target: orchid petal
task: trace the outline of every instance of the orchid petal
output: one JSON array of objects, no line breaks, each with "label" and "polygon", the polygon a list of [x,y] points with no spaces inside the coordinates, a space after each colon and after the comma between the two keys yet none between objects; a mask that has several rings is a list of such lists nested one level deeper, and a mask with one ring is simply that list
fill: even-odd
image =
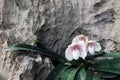
[{"label": "orchid petal", "polygon": [[75,43],[80,44],[84,44],[85,45],[87,43],[88,39],[89,38],[83,35],[79,35],[77,36],[73,39],[72,44],[77,44]]},{"label": "orchid petal", "polygon": [[89,53],[93,55],[95,51],[94,48],[94,46],[88,46],[88,49]]},{"label": "orchid petal", "polygon": [[80,54],[79,50],[74,50],[73,53],[73,58],[76,60],[78,60],[80,56]]},{"label": "orchid petal", "polygon": [[100,44],[97,42],[96,41],[95,47],[95,51],[100,51],[102,49]]},{"label": "orchid petal", "polygon": [[94,54],[95,51],[100,51],[101,50],[101,46],[98,42],[91,40],[90,40],[87,45],[88,49],[88,52],[89,50],[90,54]]},{"label": "orchid petal", "polygon": [[80,56],[81,58],[85,59],[86,55],[87,57],[87,52],[85,51],[83,52],[82,52]]},{"label": "orchid petal", "polygon": [[74,59],[77,60],[79,59],[79,57],[83,58],[84,60],[87,55],[86,46],[81,44],[72,44],[70,45],[69,45],[65,52],[65,55],[66,59],[70,61]]},{"label": "orchid petal", "polygon": [[86,47],[82,45],[81,44],[82,49],[81,47],[80,53],[80,57],[84,59],[85,59],[85,58],[87,55]]},{"label": "orchid petal", "polygon": [[81,44],[72,44],[73,46],[72,45],[73,53],[73,58],[76,60],[80,57],[84,59],[85,59],[85,58],[87,55],[86,46]]},{"label": "orchid petal", "polygon": [[72,51],[70,47],[68,47],[65,52],[65,56],[68,61],[72,61],[73,59]]}]

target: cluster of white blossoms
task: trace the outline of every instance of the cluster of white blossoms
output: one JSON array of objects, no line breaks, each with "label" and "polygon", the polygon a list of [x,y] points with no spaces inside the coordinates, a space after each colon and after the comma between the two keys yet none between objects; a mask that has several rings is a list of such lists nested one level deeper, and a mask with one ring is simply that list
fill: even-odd
[{"label": "cluster of white blossoms", "polygon": [[97,52],[101,50],[101,45],[96,41],[92,40],[88,40],[88,37],[87,37],[83,35],[79,35],[75,37],[72,42],[67,48],[65,52],[65,56],[67,60],[71,61],[74,60],[78,60],[80,58],[86,59],[84,58],[86,57],[88,52],[92,55],[94,55],[96,51],[97,51]]}]

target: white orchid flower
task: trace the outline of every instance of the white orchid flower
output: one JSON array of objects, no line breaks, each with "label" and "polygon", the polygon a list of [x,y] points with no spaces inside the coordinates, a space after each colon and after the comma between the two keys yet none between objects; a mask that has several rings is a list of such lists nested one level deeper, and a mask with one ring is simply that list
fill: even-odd
[{"label": "white orchid flower", "polygon": [[85,48],[86,47],[80,44],[72,44],[70,45],[69,45],[65,52],[65,55],[66,59],[70,61],[74,59],[74,60],[78,60],[79,58],[80,57],[84,59],[85,59],[86,55],[87,57],[87,52]]},{"label": "white orchid flower", "polygon": [[101,46],[98,42],[91,40],[89,41],[88,41],[87,45],[87,49],[89,52],[89,53],[93,55],[94,53],[95,55],[95,51],[100,51],[101,50]]},{"label": "white orchid flower", "polygon": [[86,59],[84,58],[87,56],[87,52],[88,52],[92,55],[94,55],[96,51],[100,51],[101,49],[101,45],[97,42],[92,40],[88,41],[88,37],[87,37],[83,35],[80,35],[76,36],[73,40],[71,45],[69,45],[65,52],[65,56],[67,60],[68,59],[70,61],[74,59],[74,60],[78,60],[80,58]]},{"label": "white orchid flower", "polygon": [[77,36],[73,39],[72,44],[81,44],[86,45],[86,44],[88,41],[88,37],[87,37],[83,35],[79,35]]}]

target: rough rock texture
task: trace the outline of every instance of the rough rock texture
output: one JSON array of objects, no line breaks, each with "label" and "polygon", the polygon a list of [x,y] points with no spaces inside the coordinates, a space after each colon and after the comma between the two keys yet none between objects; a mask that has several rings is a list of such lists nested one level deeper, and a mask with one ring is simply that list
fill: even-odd
[{"label": "rough rock texture", "polygon": [[0,13],[1,11],[0,18],[0,27],[1,33],[2,33],[6,34],[8,41],[9,45],[11,45],[17,42],[23,42],[27,43],[32,44],[36,36],[40,39],[41,43],[45,45],[46,47],[55,51],[59,53],[57,54],[62,54],[64,51],[66,47],[71,41],[74,36],[79,34],[83,34],[88,36],[92,39],[94,38],[97,40],[106,39],[110,39],[116,42],[120,43],[120,36],[119,32],[120,30],[119,26],[120,16],[120,5],[119,0],[0,0]]},{"label": "rough rock texture", "polygon": [[3,66],[4,68],[2,69],[7,68],[8,72],[8,76],[5,77],[5,78],[7,77],[7,80],[45,80],[45,79],[53,68],[54,68],[52,64],[50,59],[48,58],[46,58],[42,59],[40,55],[34,53],[28,52],[24,52],[14,51],[16,52],[12,52],[4,53],[6,54],[2,56],[3,62],[4,60]]},{"label": "rough rock texture", "polygon": [[90,39],[95,39],[102,42],[103,43],[105,43],[106,49],[107,47],[106,51],[120,51],[120,23],[120,4],[119,0],[0,0],[0,36],[1,44],[7,41],[8,45],[12,45],[18,42],[29,43],[27,44],[32,44],[36,38],[37,37],[43,45],[52,50],[58,52],[56,53],[64,55],[64,51],[68,44],[71,43],[72,38],[76,35],[81,34],[85,34],[83,35],[89,36]]},{"label": "rough rock texture", "polygon": [[[45,23],[40,30],[38,35],[38,37],[40,33],[40,39],[43,44],[52,49],[60,54],[63,53],[66,47],[71,41],[74,36],[79,34],[83,34],[89,36],[89,38],[93,39],[94,38],[97,40],[106,39],[104,40],[108,39],[112,40],[118,43],[120,43],[120,32],[119,34],[120,29],[119,25],[120,17],[120,4],[118,0],[53,0],[50,2],[50,0],[49,1],[49,2],[45,2],[44,5],[46,12],[45,10],[46,19]],[[49,8],[48,6],[49,3]],[[120,50],[120,47],[119,48]]]},{"label": "rough rock texture", "polygon": [[28,51],[24,52],[26,51],[23,52],[23,51],[5,52],[4,51],[2,52],[3,47],[7,47],[8,45],[8,41],[7,41],[3,38],[5,38],[5,35],[3,34],[0,35],[2,41],[4,42],[2,44],[1,42],[0,51],[0,80],[45,80],[45,79],[53,68],[54,68],[50,59],[46,57],[42,58],[38,53],[26,52]]}]

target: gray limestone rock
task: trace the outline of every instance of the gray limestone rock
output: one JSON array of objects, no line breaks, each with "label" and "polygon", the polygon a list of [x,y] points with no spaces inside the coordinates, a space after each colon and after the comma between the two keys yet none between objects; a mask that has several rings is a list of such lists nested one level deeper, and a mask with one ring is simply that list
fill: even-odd
[{"label": "gray limestone rock", "polygon": [[54,68],[50,59],[46,57],[47,58],[42,59],[40,55],[30,52],[14,51],[16,52],[7,52],[3,54],[5,55],[2,55],[3,67],[3,69],[6,69],[7,73],[5,74],[4,72],[4,75],[1,76],[6,78],[6,80],[45,80],[45,79],[53,68]]},{"label": "gray limestone rock", "polygon": [[32,44],[35,39],[38,38],[43,45],[52,50],[58,52],[56,53],[64,55],[64,51],[67,46],[71,41],[74,36],[81,34],[83,34],[87,36],[91,39],[101,40],[102,39],[110,39],[116,42],[120,43],[120,36],[119,32],[120,30],[119,25],[120,17],[120,4],[118,0],[0,0],[1,7],[0,10],[1,14],[0,15],[0,28],[1,32],[4,32],[7,36],[8,41],[8,45],[12,45],[18,42],[29,43],[27,44]]}]

